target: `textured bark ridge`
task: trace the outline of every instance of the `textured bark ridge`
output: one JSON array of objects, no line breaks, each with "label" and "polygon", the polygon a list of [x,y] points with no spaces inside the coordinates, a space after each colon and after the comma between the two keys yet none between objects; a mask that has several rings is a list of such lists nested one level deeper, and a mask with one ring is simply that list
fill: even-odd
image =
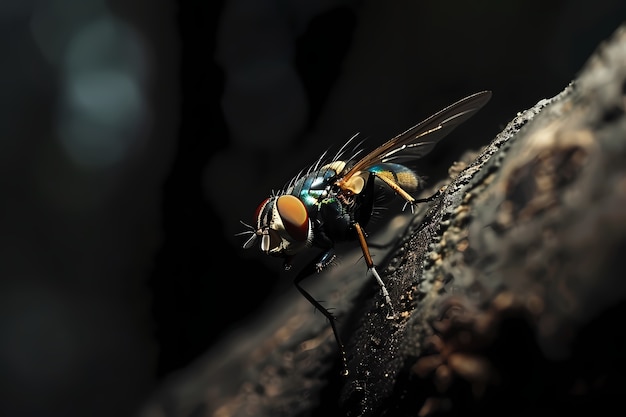
[{"label": "textured bark ridge", "polygon": [[605,411],[618,404],[625,387],[626,347],[623,319],[626,308],[626,280],[622,264],[626,242],[626,27],[622,27],[592,56],[578,78],[556,96],[520,113],[486,148],[452,168],[453,177],[438,200],[414,215],[385,258],[376,258],[399,317],[391,321],[377,287],[349,257],[338,269],[304,286],[335,309],[346,346],[349,372],[344,378],[329,325],[303,299],[289,297],[274,304],[277,308],[259,317],[258,321],[239,331],[157,392],[140,415],[144,416],[294,416],[331,414],[353,416],[497,415],[531,415],[580,411]]}]

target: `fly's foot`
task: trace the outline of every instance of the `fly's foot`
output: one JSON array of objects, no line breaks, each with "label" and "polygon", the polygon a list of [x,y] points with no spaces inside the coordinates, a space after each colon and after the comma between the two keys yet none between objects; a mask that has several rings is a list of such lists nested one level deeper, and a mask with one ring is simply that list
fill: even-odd
[{"label": "fly's foot", "polygon": [[323,254],[320,258],[315,264],[315,269],[317,273],[321,272],[335,261],[336,257],[335,253],[331,250]]},{"label": "fly's foot", "polygon": [[440,188],[440,189],[430,196],[425,198],[414,200],[410,203],[412,207],[418,205],[416,204],[432,202],[438,198],[444,193],[448,186],[444,186]]},{"label": "fly's foot", "polygon": [[386,317],[386,319],[395,321],[396,320],[399,318],[399,315],[397,314],[390,301],[387,303],[389,308]]},{"label": "fly's foot", "polygon": [[402,212],[406,210],[407,206],[410,207],[411,213],[415,213],[415,210],[418,205],[424,203],[428,203],[433,201],[441,196],[446,189],[446,185],[430,196],[425,198],[420,199],[416,199],[406,200],[402,208]]},{"label": "fly's foot", "polygon": [[374,265],[370,269],[370,270],[374,276],[378,283],[381,289],[382,295],[384,296],[386,304],[389,306],[389,312],[387,315],[387,319],[393,319],[398,318],[393,307],[389,293],[385,285],[377,271]]},{"label": "fly's foot", "polygon": [[390,310],[387,315],[386,318],[386,319],[395,321],[399,317],[397,313],[396,313],[391,305],[390,306]]}]

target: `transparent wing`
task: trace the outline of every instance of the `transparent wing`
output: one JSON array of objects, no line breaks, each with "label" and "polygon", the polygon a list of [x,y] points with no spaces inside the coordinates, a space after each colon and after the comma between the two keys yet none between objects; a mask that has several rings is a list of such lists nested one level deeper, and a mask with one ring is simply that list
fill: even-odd
[{"label": "transparent wing", "polygon": [[400,163],[404,161],[419,159],[431,151],[437,143],[459,125],[471,117],[487,103],[491,97],[491,91],[483,91],[464,98],[443,109],[421,122],[381,145],[361,159],[345,174],[339,182],[339,186],[348,181],[355,173],[366,170],[374,165],[383,162],[389,162]]}]

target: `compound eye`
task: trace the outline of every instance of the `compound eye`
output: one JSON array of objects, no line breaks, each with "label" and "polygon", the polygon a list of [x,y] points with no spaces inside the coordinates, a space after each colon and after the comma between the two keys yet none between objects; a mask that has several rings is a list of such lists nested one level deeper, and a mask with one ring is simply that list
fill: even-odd
[{"label": "compound eye", "polygon": [[276,205],[277,209],[286,231],[294,240],[303,242],[307,240],[309,232],[309,222],[308,213],[302,201],[296,197],[291,195],[283,195],[278,198]]}]

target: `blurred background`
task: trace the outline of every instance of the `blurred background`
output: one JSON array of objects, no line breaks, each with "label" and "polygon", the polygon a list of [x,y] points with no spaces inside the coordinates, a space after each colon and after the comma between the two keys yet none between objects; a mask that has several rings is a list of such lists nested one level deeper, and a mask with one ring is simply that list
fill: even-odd
[{"label": "blurred background", "polygon": [[242,247],[240,219],[249,223],[257,205],[328,148],[339,145],[359,131],[373,147],[463,96],[485,89],[494,91],[490,104],[446,139],[418,166],[432,183],[446,175],[447,168],[466,150],[486,145],[517,113],[561,91],[575,77],[592,51],[626,19],[626,3],[621,0],[432,1],[268,0],[193,1],[157,0],[3,0],[0,4],[2,58],[0,74],[0,406],[1,416],[131,416],[163,379],[186,366],[282,291],[293,291],[290,277],[281,270],[281,261]]}]

